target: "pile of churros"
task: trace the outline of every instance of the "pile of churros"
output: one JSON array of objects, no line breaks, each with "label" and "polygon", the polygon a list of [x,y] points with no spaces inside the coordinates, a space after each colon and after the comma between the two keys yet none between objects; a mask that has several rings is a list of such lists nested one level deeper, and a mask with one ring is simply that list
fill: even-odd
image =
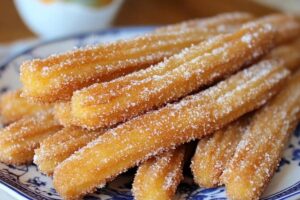
[{"label": "pile of churros", "polygon": [[[133,183],[132,191],[135,199],[139,200],[152,199],[173,199],[177,186],[183,178],[183,166],[189,163],[195,181],[199,186],[207,188],[225,185],[228,198],[236,200],[259,199],[274,174],[290,136],[300,120],[300,23],[293,16],[278,14],[257,18],[247,13],[225,13],[213,17],[188,21],[159,28],[145,35],[134,38],[96,46],[83,48],[45,58],[26,61],[20,66],[20,77],[23,87],[16,91],[10,91],[2,95],[0,103],[1,120],[6,126],[0,131],[0,162],[16,165],[35,163],[40,171],[52,177],[55,188],[64,199],[81,199],[84,195],[94,191],[130,168],[138,167]],[[199,141],[195,150],[190,142],[194,140]],[[190,161],[187,152],[194,152]]]}]

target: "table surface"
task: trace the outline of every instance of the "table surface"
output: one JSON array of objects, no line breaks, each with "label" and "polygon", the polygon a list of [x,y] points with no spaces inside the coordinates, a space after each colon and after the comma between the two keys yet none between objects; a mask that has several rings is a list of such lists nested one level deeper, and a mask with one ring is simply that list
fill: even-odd
[{"label": "table surface", "polygon": [[[221,12],[238,11],[246,11],[251,12],[257,15],[262,15],[276,11],[275,10],[255,3],[249,0],[216,0],[212,1],[198,0],[126,0],[113,23],[113,26],[151,25],[172,23],[198,17],[210,16]],[[0,44],[7,43],[22,39],[36,37],[23,23],[18,14],[14,6],[13,0],[1,0],[0,11]]]}]

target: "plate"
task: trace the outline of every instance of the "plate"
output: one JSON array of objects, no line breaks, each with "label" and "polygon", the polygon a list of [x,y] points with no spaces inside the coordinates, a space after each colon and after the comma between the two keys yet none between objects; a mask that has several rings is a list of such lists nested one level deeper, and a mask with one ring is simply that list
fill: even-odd
[{"label": "plate", "polygon": [[[51,54],[62,52],[83,46],[112,41],[119,39],[132,37],[150,31],[154,27],[132,27],[130,28],[116,28],[94,33],[78,35],[45,42],[39,44],[24,51],[18,55],[6,61],[0,68],[0,92],[2,92],[20,87],[19,76],[19,67],[23,60],[46,57]],[[17,167],[0,163],[0,188],[17,199],[32,199],[55,200],[61,199],[53,187],[51,178],[40,173],[35,165],[21,166]],[[279,167],[269,186],[264,194],[262,199],[267,200],[292,199],[300,199],[300,125],[293,134],[290,142],[285,151]],[[103,200],[120,199],[125,200],[134,199],[130,191],[131,187],[131,183],[134,173],[134,168],[109,184],[103,189],[99,189],[93,194],[84,197],[85,200]],[[226,195],[224,187],[220,187],[211,189],[206,189],[200,188],[192,182],[192,178],[188,175],[180,185],[177,192],[175,199],[204,200],[226,200]]]}]

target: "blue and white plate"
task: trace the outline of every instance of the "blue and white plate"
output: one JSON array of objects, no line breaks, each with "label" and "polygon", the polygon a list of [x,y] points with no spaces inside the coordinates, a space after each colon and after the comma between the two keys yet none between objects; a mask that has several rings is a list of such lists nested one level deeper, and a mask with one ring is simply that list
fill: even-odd
[{"label": "blue and white plate", "polygon": [[[21,62],[28,59],[44,57],[54,53],[62,52],[83,46],[111,41],[118,39],[132,37],[150,31],[152,27],[141,27],[137,28],[128,28],[112,29],[95,33],[79,35],[52,41],[41,43],[29,49],[10,59],[0,67],[0,92],[20,87],[19,76],[19,67]],[[16,167],[0,163],[0,189],[8,193],[17,199],[43,199],[48,200],[61,199],[53,187],[51,178],[47,177],[39,172],[35,165],[23,166]],[[263,199],[273,200],[286,199],[300,199],[300,126],[294,134],[293,133],[291,140],[284,153],[280,166],[265,193]],[[108,185],[106,188],[97,190],[95,193],[85,197],[84,199],[92,200],[101,199],[101,200],[116,199],[121,200],[134,199],[130,191],[133,171],[119,177]],[[187,177],[179,187],[177,192],[176,199],[203,200],[211,199],[226,200],[225,188],[221,187],[212,189],[204,189],[200,188],[193,183],[191,178]]]}]

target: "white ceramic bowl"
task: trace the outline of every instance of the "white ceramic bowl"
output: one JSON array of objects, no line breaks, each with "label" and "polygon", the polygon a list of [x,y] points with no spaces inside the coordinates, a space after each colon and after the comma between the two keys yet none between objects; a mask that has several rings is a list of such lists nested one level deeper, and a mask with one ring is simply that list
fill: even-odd
[{"label": "white ceramic bowl", "polygon": [[114,0],[109,4],[102,7],[97,8],[86,6],[80,4],[74,3],[68,3],[57,1],[50,3],[44,3],[40,0],[15,0],[16,6],[23,20],[30,29],[35,33],[40,36],[44,38],[52,38],[70,35],[78,33],[89,32],[96,31],[108,27],[122,4],[123,0]]}]

